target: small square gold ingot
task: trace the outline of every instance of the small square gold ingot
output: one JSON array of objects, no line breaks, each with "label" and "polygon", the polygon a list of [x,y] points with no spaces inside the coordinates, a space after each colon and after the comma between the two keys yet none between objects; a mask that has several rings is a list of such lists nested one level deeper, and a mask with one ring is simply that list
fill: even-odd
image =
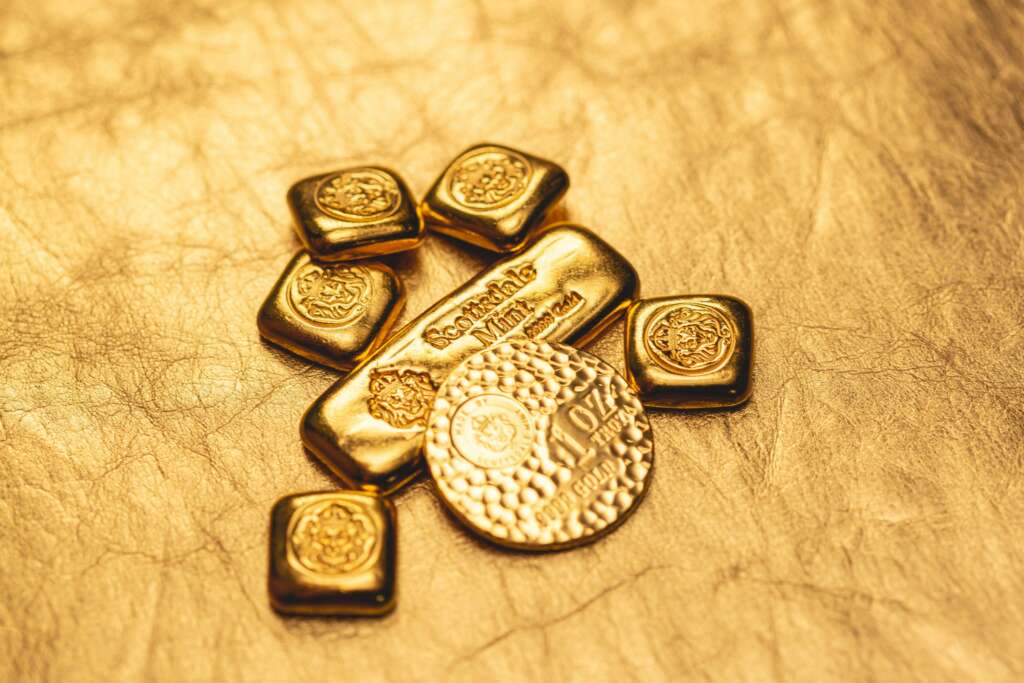
[{"label": "small square gold ingot", "polygon": [[746,401],[751,393],[751,371],[753,352],[752,312],[746,303],[733,297],[716,295],[689,295],[644,299],[632,304],[627,315],[625,342],[627,379],[646,404],[657,407],[678,408],[704,408],[733,406]]},{"label": "small square gold ingot", "polygon": [[391,268],[379,262],[325,263],[313,260],[307,252],[299,251],[288,265],[263,304],[257,316],[258,329],[264,338],[310,360],[341,369],[350,369],[374,352],[386,337],[404,306],[404,286]]},{"label": "small square gold ingot", "polygon": [[275,504],[271,515],[268,589],[272,606],[280,612],[293,614],[380,615],[393,610],[396,597],[396,527],[395,508],[390,501],[374,493],[351,491],[296,494],[284,497]]},{"label": "small square gold ingot", "polygon": [[320,260],[330,261],[351,260],[403,251],[419,246],[424,236],[424,227],[415,202],[407,186],[398,174],[386,168],[369,166],[345,169],[306,178],[294,184],[287,193],[287,199],[295,220],[296,230],[305,247]]},{"label": "small square gold ingot", "polygon": [[432,230],[495,252],[514,252],[521,248],[568,189],[569,179],[565,170],[553,162],[506,147],[490,144],[479,144],[468,149],[458,156],[440,176],[421,203],[421,214]]}]

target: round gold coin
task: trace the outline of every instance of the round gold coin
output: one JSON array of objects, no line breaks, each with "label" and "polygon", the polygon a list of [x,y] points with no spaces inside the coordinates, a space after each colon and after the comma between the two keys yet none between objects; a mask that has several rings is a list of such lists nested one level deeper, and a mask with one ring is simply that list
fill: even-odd
[{"label": "round gold coin", "polygon": [[617,527],[633,511],[645,493],[653,467],[653,441],[650,425],[639,398],[612,367],[593,355],[562,344],[524,341],[507,342],[469,357],[451,373],[437,393],[427,425],[424,448],[428,466],[443,501],[471,530],[498,544],[521,549],[545,550],[576,546],[593,541]]}]

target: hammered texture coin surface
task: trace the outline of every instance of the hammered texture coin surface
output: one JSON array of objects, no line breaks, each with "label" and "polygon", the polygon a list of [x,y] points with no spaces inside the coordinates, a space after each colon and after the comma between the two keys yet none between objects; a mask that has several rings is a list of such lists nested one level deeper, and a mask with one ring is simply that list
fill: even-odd
[{"label": "hammered texture coin surface", "polygon": [[614,368],[591,354],[558,343],[536,343],[524,340],[504,343],[469,357],[453,371],[438,391],[428,423],[424,449],[429,469],[442,499],[459,519],[484,538],[507,547],[540,550],[570,547],[593,541],[617,527],[635,509],[647,489],[653,466],[653,441],[650,425],[640,400]]}]

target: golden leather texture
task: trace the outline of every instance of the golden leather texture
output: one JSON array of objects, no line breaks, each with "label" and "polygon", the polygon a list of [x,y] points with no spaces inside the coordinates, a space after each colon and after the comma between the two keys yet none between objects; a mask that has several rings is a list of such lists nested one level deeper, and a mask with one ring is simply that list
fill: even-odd
[{"label": "golden leather texture", "polygon": [[[10,0],[0,7],[0,527],[0,681],[844,680],[1009,681],[1024,678],[1024,369],[1024,7],[1019,0],[767,0],[648,2],[186,2]],[[255,312],[298,245],[284,196],[291,183],[317,172],[376,163],[399,170],[418,199],[457,152],[480,139],[501,142],[559,162],[572,178],[562,216],[596,230],[637,266],[645,296],[713,292],[734,294],[751,304],[757,326],[752,400],[736,410],[689,412],[651,410],[657,466],[648,498],[620,530],[592,546],[558,554],[518,555],[478,543],[448,516],[424,480],[398,495],[398,606],[382,620],[278,617],[266,592],[269,510],[279,496],[338,485],[301,447],[297,427],[304,411],[339,375],[259,341]],[[490,262],[494,256],[430,234],[418,251],[387,258],[408,286],[407,321]],[[587,348],[622,369],[621,323]]]}]

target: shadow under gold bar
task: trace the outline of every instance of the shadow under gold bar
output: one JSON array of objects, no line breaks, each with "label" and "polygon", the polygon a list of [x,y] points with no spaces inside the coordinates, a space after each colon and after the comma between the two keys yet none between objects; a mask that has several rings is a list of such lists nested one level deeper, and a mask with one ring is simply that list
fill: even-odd
[{"label": "shadow under gold bar", "polygon": [[387,493],[396,490],[417,474],[426,422],[437,388],[459,362],[476,352],[515,337],[583,344],[598,334],[630,305],[640,292],[637,272],[616,250],[584,227],[558,224],[545,230],[523,251],[495,263],[402,328],[375,353],[318,398],[304,415],[300,431],[304,445],[350,486]]}]

